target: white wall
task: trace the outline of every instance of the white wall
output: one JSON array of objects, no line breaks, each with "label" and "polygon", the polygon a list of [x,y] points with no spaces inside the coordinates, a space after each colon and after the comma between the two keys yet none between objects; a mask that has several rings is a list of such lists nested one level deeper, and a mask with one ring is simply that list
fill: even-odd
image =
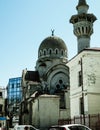
[{"label": "white wall", "polygon": [[42,95],[41,97],[40,95],[39,102],[39,112],[40,118],[39,116],[40,120],[40,127],[47,127],[53,125],[58,124],[59,114],[59,97],[58,96],[50,95]]},{"label": "white wall", "polygon": [[35,100],[32,107],[33,107],[32,112],[33,125],[38,126],[41,128],[46,127],[48,127],[52,125],[58,124],[59,114],[59,97],[54,95],[42,95],[40,96],[39,97],[39,98]]},{"label": "white wall", "polygon": [[83,87],[84,99],[84,103],[85,113],[88,114],[95,114],[100,112],[100,105],[99,101],[100,97],[100,51],[91,51],[87,50],[89,51],[84,51],[79,54],[66,64],[69,66],[70,70],[70,103],[71,113],[71,117],[75,116],[80,115],[80,112],[79,107],[80,109],[79,102],[79,98],[82,97],[82,86],[79,87],[78,84],[78,73],[81,69],[81,59],[82,57],[82,62],[83,80]]},{"label": "white wall", "polygon": [[88,99],[89,109],[88,107],[89,111],[89,114],[96,114],[100,113],[100,94],[95,95],[97,94],[90,94],[88,95],[89,101]]},{"label": "white wall", "polygon": [[39,125],[39,107],[38,109],[39,103],[38,99],[37,99],[33,101],[32,102],[32,125],[33,125],[37,128]]}]

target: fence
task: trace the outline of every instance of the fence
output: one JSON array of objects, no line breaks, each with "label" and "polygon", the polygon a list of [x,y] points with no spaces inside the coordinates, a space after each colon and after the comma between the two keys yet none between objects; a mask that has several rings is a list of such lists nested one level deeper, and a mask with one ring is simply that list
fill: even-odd
[{"label": "fence", "polygon": [[68,124],[82,124],[87,126],[93,130],[100,130],[100,114],[95,114],[91,115],[83,115],[85,116],[81,115],[82,116],[75,117],[72,119],[59,119],[58,122],[59,125]]}]

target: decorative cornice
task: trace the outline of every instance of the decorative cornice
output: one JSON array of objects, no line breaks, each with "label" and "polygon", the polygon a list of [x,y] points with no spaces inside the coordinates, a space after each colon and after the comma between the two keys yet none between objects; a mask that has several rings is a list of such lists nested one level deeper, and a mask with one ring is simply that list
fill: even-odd
[{"label": "decorative cornice", "polygon": [[74,24],[75,23],[82,21],[87,21],[92,23],[96,20],[97,20],[96,16],[92,14],[88,14],[82,13],[84,14],[73,15],[70,20],[70,23]]}]

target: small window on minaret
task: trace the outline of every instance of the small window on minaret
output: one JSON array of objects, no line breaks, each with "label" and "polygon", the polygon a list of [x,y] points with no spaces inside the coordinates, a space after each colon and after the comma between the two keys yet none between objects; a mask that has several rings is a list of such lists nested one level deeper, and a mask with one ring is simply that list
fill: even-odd
[{"label": "small window on minaret", "polygon": [[82,31],[84,34],[84,27],[82,27]]}]

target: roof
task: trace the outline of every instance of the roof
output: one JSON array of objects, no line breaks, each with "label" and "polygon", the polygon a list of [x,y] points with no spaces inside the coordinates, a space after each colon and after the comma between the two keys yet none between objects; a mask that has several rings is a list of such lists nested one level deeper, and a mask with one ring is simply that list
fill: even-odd
[{"label": "roof", "polygon": [[39,74],[38,71],[27,71],[25,76],[25,80],[32,81],[40,82]]},{"label": "roof", "polygon": [[69,60],[67,64],[75,58],[80,54],[83,52],[89,51],[93,52],[91,51],[95,52],[99,52],[100,51],[100,47],[90,47],[92,48],[87,48],[83,49],[80,53],[77,54]]},{"label": "roof", "polygon": [[55,95],[44,94],[39,96],[42,98],[59,98],[59,96]]},{"label": "roof", "polygon": [[41,42],[39,49],[40,50],[52,48],[53,50],[57,48],[67,50],[67,48],[65,42],[60,38],[56,36],[50,36],[46,38]]},{"label": "roof", "polygon": [[95,51],[100,51],[100,47],[90,47],[92,48],[87,48],[83,50]]}]

